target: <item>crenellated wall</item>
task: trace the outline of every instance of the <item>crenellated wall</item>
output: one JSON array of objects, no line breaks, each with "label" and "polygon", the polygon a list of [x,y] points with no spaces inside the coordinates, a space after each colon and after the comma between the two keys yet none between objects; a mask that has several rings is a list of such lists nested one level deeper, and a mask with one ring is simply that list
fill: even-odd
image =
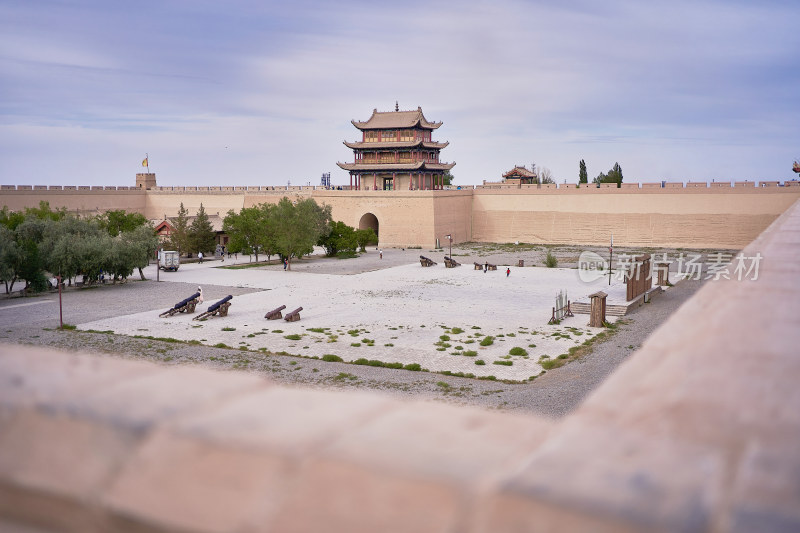
[{"label": "crenellated wall", "polygon": [[115,209],[139,212],[153,220],[176,215],[181,203],[192,215],[203,205],[207,213],[223,216],[229,211],[264,203],[276,203],[286,195],[292,199],[309,197],[332,207],[333,218],[358,228],[362,217],[369,213],[377,217],[381,247],[433,247],[438,239],[443,246],[447,244],[445,235],[452,234],[454,243],[467,241],[605,245],[613,232],[615,244],[622,246],[705,248],[741,248],[753,239],[800,197],[800,183],[787,181],[784,185],[765,181],[757,184],[753,182],[673,183],[625,183],[621,189],[607,183],[600,187],[567,185],[521,185],[490,184],[458,190],[420,191],[330,190],[314,187],[223,186],[219,187],[155,187],[148,189],[121,187],[90,187],[0,186],[0,204],[15,210],[37,206],[42,199],[50,202],[51,207],[89,214]]}]

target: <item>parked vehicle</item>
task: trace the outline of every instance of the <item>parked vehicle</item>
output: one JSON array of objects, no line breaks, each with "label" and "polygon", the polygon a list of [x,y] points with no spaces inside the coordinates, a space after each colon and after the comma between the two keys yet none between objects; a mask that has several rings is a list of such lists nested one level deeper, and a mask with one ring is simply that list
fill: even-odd
[{"label": "parked vehicle", "polygon": [[159,268],[165,271],[177,271],[180,265],[179,253],[176,251],[161,251],[159,261]]}]

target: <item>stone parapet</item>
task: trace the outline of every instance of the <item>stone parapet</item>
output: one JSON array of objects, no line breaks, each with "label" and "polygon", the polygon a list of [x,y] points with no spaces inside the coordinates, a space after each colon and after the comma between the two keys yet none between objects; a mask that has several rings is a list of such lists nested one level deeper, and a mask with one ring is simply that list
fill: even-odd
[{"label": "stone parapet", "polygon": [[800,529],[800,447],[800,395],[796,392],[800,371],[795,349],[800,343],[800,238],[800,203],[796,203],[743,251],[743,257],[762,257],[757,278],[710,280],[569,416],[556,421],[418,401],[400,400],[375,394],[282,387],[250,374],[177,367],[0,344],[0,524],[26,531],[247,531],[258,532],[347,531],[465,531],[469,532],[570,531],[795,531]]}]

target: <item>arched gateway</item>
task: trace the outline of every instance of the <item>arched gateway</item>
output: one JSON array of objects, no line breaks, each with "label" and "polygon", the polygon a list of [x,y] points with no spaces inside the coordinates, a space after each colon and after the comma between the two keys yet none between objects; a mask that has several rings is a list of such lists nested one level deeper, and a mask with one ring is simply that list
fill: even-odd
[{"label": "arched gateway", "polygon": [[366,213],[360,218],[358,229],[364,229],[371,228],[379,238],[379,223],[377,218],[374,214],[370,213]]}]

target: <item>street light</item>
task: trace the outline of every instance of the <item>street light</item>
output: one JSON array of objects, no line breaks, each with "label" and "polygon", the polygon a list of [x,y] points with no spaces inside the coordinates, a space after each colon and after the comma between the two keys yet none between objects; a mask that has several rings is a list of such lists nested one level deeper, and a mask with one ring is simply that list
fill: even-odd
[{"label": "street light", "polygon": [[452,238],[451,234],[449,234],[444,237],[448,238],[449,242],[449,257],[452,258]]}]

